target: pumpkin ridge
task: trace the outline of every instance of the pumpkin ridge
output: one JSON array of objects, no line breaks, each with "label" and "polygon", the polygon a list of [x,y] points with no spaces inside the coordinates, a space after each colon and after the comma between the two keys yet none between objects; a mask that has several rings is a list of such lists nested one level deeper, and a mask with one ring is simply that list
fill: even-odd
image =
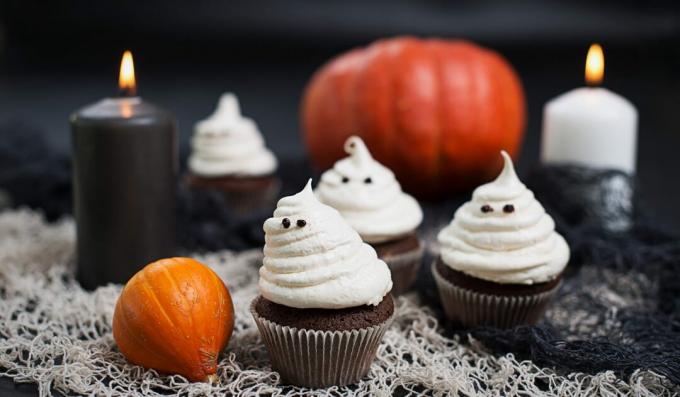
[{"label": "pumpkin ridge", "polygon": [[144,273],[141,274],[144,279],[142,283],[142,287],[149,297],[152,298],[157,307],[158,307],[159,311],[163,316],[169,323],[171,327],[176,329],[180,328],[174,323],[174,321],[168,314],[158,298],[149,281],[146,274]]},{"label": "pumpkin ridge", "polygon": [[[142,276],[144,280],[142,284],[142,287],[147,294],[154,302],[162,314],[170,324],[171,329],[181,329],[172,319],[168,314],[155,293],[149,282],[148,277],[146,273],[142,272]],[[172,348],[175,357],[178,362],[182,362],[182,356],[181,352],[174,348],[175,344],[167,344],[174,347]],[[181,333],[184,334],[184,332]]]},{"label": "pumpkin ridge", "polygon": [[[173,288],[175,289],[182,298],[189,309],[189,329],[197,329],[193,326],[196,322],[194,316],[194,307],[196,302],[189,301],[189,299],[179,287],[179,285],[170,271],[164,265],[163,269],[163,273],[171,283]],[[205,347],[202,338],[206,335],[201,335],[200,339],[196,340],[190,336],[183,330],[183,333],[186,340],[193,342],[192,351],[198,358],[198,362],[200,363],[201,370],[205,376],[204,354]],[[197,269],[190,269],[189,271],[194,276],[198,274]],[[214,361],[208,365],[208,370],[217,363]],[[192,277],[192,285],[195,280]],[[183,266],[180,263],[179,266]],[[200,294],[200,291],[196,292]]]},{"label": "pumpkin ridge", "polygon": [[[198,344],[198,354],[201,359],[200,363],[205,373],[210,373],[217,365],[219,356],[224,346],[221,346],[225,338],[225,330],[226,324],[217,321],[213,330],[216,334],[208,336],[203,334]],[[210,278],[214,286],[214,291],[218,291],[226,288],[211,268],[201,269],[203,271],[202,278]],[[213,314],[216,320],[222,317],[224,310],[224,302],[225,296],[220,297],[218,305]]]},{"label": "pumpkin ridge", "polygon": [[432,40],[428,40],[429,45],[428,48],[430,55],[430,59],[433,65],[434,71],[436,78],[432,80],[436,83],[436,94],[435,98],[436,108],[436,132],[434,138],[434,146],[437,150],[437,155],[433,158],[434,165],[431,177],[435,184],[444,183],[440,180],[443,161],[443,155],[441,141],[442,141],[444,121],[444,114],[443,97],[444,93],[443,86],[444,77],[443,76],[442,63],[439,58],[440,56],[440,47],[442,43]]},{"label": "pumpkin ridge", "polygon": [[[194,307],[181,289],[172,275],[166,266],[161,267],[163,273],[177,292],[177,295],[181,296],[185,303],[189,309],[189,313],[188,317],[190,322],[189,329],[195,329],[194,325],[195,323],[193,315],[194,313],[193,307]],[[192,344],[191,352],[198,358],[198,362],[201,363],[201,371],[203,369],[200,350],[201,350],[200,340],[196,340],[189,335],[184,328],[178,327],[181,330],[185,340]]]},{"label": "pumpkin ridge", "polygon": [[[495,114],[498,110],[495,103],[498,97],[492,97],[494,100],[486,101],[483,95],[477,95],[477,107],[483,109],[484,115],[480,114],[478,118],[478,125],[479,131],[483,131],[485,136],[494,134],[491,114]],[[497,80],[497,76],[491,73],[487,61],[483,62],[480,60],[477,68],[479,75],[476,82],[480,86],[486,86],[486,91],[493,91],[493,83]],[[486,140],[487,144],[494,147],[494,152],[499,152],[504,138],[500,137],[492,142]],[[482,177],[486,180],[493,179],[492,174],[488,173]],[[490,157],[491,164],[500,165],[498,155],[495,162]],[[491,78],[485,78],[485,76],[491,74]],[[476,92],[482,92],[481,89],[477,89]],[[486,56],[486,52],[483,54]]]},{"label": "pumpkin ridge", "polygon": [[[179,292],[177,295],[181,296],[185,303],[189,309],[193,308],[193,306],[180,288],[176,281],[172,275],[166,267],[162,267],[162,272],[166,277],[172,285],[172,288]],[[194,310],[189,310],[189,314],[190,324],[190,328],[193,329],[194,325],[193,311]],[[189,335],[182,329],[185,338]]]},{"label": "pumpkin ridge", "polygon": [[[358,92],[357,88],[359,84],[359,79],[360,75],[356,71],[350,74],[350,78],[347,89],[348,93],[347,101],[348,115],[349,123],[350,127],[348,132],[349,136],[362,133],[359,129],[359,117],[358,115],[361,110],[357,105]],[[354,70],[359,70],[365,62],[365,54],[362,54]]]},{"label": "pumpkin ridge", "polygon": [[[387,62],[388,66],[386,72],[388,76],[388,90],[387,95],[385,95],[386,100],[389,101],[389,114],[387,119],[389,123],[388,128],[388,133],[383,135],[382,137],[385,141],[386,164],[392,169],[396,163],[394,158],[395,152],[393,149],[393,143],[398,132],[398,123],[396,123],[396,119],[398,104],[394,97],[394,93],[397,92],[397,82],[395,76],[395,67],[400,63],[396,62]],[[399,55],[403,52],[402,46],[400,42],[399,47]],[[395,54],[389,53],[390,58],[396,58]]]},{"label": "pumpkin ridge", "polygon": [[[500,149],[506,150],[513,158],[515,155],[515,151],[508,139],[512,136],[509,134],[505,134],[500,141]],[[495,91],[501,91],[506,84],[504,74],[496,74],[496,75],[492,82],[494,92]],[[496,99],[494,104],[496,112],[507,114],[508,113],[506,105],[506,101],[505,97],[498,96]],[[494,56],[489,63],[493,66],[498,67],[497,64],[498,61]],[[507,121],[509,125],[515,124],[513,120],[509,119]],[[499,127],[495,124],[493,124],[495,129]],[[488,65],[487,68],[491,68]]]},{"label": "pumpkin ridge", "polygon": [[[136,342],[137,335],[132,332],[132,328],[130,325],[127,310],[125,309],[126,303],[121,301],[121,311],[122,315],[120,319],[119,323],[124,329],[124,334],[123,338],[133,344],[140,347],[145,350],[152,355],[157,355],[169,360],[171,363],[173,358],[175,359],[178,358],[174,355],[168,356],[165,351],[152,348],[152,347],[142,341]],[[134,363],[136,365],[140,365],[142,364]]]},{"label": "pumpkin ridge", "polygon": [[[464,129],[465,132],[461,134],[460,138],[464,147],[474,147],[478,149],[476,145],[478,137],[480,133],[480,117],[479,113],[486,109],[483,96],[479,95],[479,82],[480,74],[476,67],[477,59],[466,59],[460,62],[462,70],[464,75],[469,76],[466,86],[465,94],[468,99],[465,110],[470,116]],[[477,175],[473,177],[470,175],[456,175],[466,181],[481,177]],[[468,160],[462,155],[464,161],[461,164],[465,164]]]},{"label": "pumpkin ridge", "polygon": [[[216,289],[226,288],[221,280],[214,271],[209,271],[211,278]],[[216,339],[216,340],[221,342],[225,338],[226,332],[226,324],[218,324],[219,334]],[[214,314],[216,318],[220,318],[225,308],[225,303],[226,305],[225,299],[219,299],[219,304],[218,308]],[[221,351],[217,353],[219,357]]]}]

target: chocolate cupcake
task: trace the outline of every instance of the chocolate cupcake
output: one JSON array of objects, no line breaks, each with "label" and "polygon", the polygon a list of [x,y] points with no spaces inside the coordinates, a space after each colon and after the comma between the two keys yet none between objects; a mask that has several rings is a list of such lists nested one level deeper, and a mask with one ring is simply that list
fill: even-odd
[{"label": "chocolate cupcake", "polygon": [[261,294],[251,305],[251,311],[270,356],[273,369],[279,373],[285,383],[314,388],[354,384],[366,375],[375,356],[379,343],[394,317],[394,303],[389,293],[392,286],[389,270],[383,261],[378,259],[374,249],[363,242],[357,233],[345,222],[337,211],[319,202],[313,194],[310,181],[302,192],[280,200],[273,216],[264,222],[265,241],[263,265],[260,269],[259,289]]},{"label": "chocolate cupcake", "polygon": [[438,287],[443,307],[448,318],[454,322],[465,327],[478,326],[492,326],[506,328],[524,324],[534,324],[542,317],[551,298],[560,285],[561,276],[569,259],[569,248],[565,240],[554,230],[555,224],[531,192],[518,180],[511,158],[503,151],[504,167],[501,173],[493,182],[480,186],[473,192],[472,199],[457,210],[451,223],[439,233],[438,238],[441,248],[440,256],[431,267]]},{"label": "chocolate cupcake", "polygon": [[424,245],[415,231],[424,217],[417,200],[403,192],[400,185],[391,171],[373,159],[363,141],[359,137],[353,136],[346,141],[344,149],[350,156],[335,163],[334,167],[323,174],[316,190],[316,194],[320,201],[337,209],[345,219],[359,234],[365,242],[373,246],[381,260],[386,262],[391,271],[394,284],[392,294],[399,294],[408,290],[415,280],[422,261]]},{"label": "chocolate cupcake", "polygon": [[188,173],[185,179],[190,187],[200,189],[213,189],[223,193],[228,206],[236,213],[245,214],[265,209],[270,210],[274,205],[280,191],[280,180],[275,174],[277,167],[277,159],[267,148],[255,122],[241,115],[238,100],[234,94],[228,93],[221,96],[217,109],[210,117],[197,123],[192,141],[192,152],[188,160]]}]

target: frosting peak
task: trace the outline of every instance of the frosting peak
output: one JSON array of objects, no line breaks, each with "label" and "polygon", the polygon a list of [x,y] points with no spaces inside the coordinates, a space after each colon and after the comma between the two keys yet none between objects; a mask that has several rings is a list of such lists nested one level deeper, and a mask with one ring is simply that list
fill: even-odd
[{"label": "frosting peak", "polygon": [[274,217],[278,214],[284,214],[289,209],[298,207],[306,204],[312,206],[320,204],[316,198],[313,192],[312,187],[312,179],[310,178],[303,189],[299,192],[291,196],[282,197],[277,204],[277,208],[274,213]]},{"label": "frosting peak", "polygon": [[504,168],[495,180],[479,187],[473,192],[472,199],[457,210],[451,223],[439,233],[438,238],[441,245],[442,261],[452,268],[482,279],[500,283],[523,284],[530,284],[548,281],[558,276],[567,264],[569,257],[569,249],[565,241],[554,229],[555,225],[553,219],[548,215],[529,189],[517,177],[511,160],[507,153],[501,152],[504,159]]},{"label": "frosting peak", "polygon": [[521,183],[515,171],[514,165],[512,160],[506,151],[501,151],[501,155],[504,161],[504,166],[501,172],[495,180],[494,179],[493,185],[500,185],[504,186],[506,185],[521,184]]},{"label": "frosting peak", "polygon": [[525,185],[520,181],[517,175],[511,157],[504,151],[500,151],[504,161],[504,166],[502,170],[495,180],[484,185],[479,186],[473,193],[473,200],[483,201],[486,200],[504,200],[516,197],[527,190]]},{"label": "frosting peak", "polygon": [[231,93],[226,93],[221,96],[216,109],[212,115],[196,124],[192,144],[193,151],[188,162],[189,169],[195,174],[210,177],[230,175],[255,176],[270,174],[276,170],[277,164],[276,158],[267,148],[255,122],[251,119],[241,115],[239,103],[237,97]]},{"label": "frosting peak", "polygon": [[312,191],[310,180],[302,191],[294,195],[280,199],[272,217],[264,222],[265,240],[263,265],[260,269],[259,289],[262,295],[268,300],[294,308],[312,308],[335,309],[367,305],[377,305],[392,288],[391,276],[386,264],[378,258],[374,249],[361,241],[360,237],[342,218],[336,210],[319,202]]},{"label": "frosting peak", "polygon": [[199,122],[198,129],[208,127],[208,124],[220,121],[237,122],[240,117],[241,119],[241,112],[238,100],[234,94],[230,93],[225,93],[219,99],[217,108],[211,116],[207,119]]},{"label": "frosting peak", "polygon": [[403,192],[392,171],[375,161],[361,138],[352,135],[343,146],[349,156],[336,162],[333,168],[324,173],[316,190],[316,194],[320,201],[337,209],[345,219],[361,236],[366,242],[377,243],[397,238],[414,231],[422,220],[422,210],[414,198]]},{"label": "frosting peak", "polygon": [[374,160],[364,143],[358,136],[352,136],[345,141],[344,148],[345,152],[349,154],[352,161],[356,167],[369,167]]}]

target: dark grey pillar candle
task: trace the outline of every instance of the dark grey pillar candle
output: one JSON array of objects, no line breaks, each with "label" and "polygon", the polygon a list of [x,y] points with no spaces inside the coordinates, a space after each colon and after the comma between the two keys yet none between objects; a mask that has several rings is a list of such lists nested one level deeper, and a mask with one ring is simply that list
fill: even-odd
[{"label": "dark grey pillar candle", "polygon": [[112,282],[124,283],[136,272],[151,261],[171,256],[175,253],[175,191],[178,162],[176,123],[171,114],[137,97],[105,99],[82,109],[70,117],[72,131],[74,180],[74,208],[77,230],[77,278],[84,287],[90,289]]}]

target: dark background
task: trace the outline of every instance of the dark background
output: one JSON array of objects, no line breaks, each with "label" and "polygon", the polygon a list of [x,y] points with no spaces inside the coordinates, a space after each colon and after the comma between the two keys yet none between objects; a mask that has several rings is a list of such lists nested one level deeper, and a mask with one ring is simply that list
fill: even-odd
[{"label": "dark background", "polygon": [[[215,0],[179,1],[97,1],[44,2],[28,1],[0,1],[0,122],[19,119],[33,124],[46,132],[57,150],[67,153],[70,147],[68,116],[73,111],[104,96],[115,94],[120,57],[124,49],[133,50],[140,95],[173,111],[178,118],[184,154],[193,123],[211,113],[220,94],[226,90],[238,93],[244,113],[257,121],[272,150],[283,160],[306,155],[299,133],[298,107],[305,84],[313,72],[332,56],[353,47],[365,45],[378,38],[404,34],[469,39],[500,51],[515,67],[523,81],[527,96],[529,114],[527,132],[519,168],[524,173],[537,162],[542,108],[546,101],[568,90],[583,85],[583,71],[586,51],[591,42],[601,42],[606,56],[605,86],[633,101],[640,113],[638,171],[639,191],[649,208],[669,223],[680,229],[680,179],[678,167],[680,95],[680,9],[675,1],[582,1],[396,1],[254,1],[235,3]],[[33,388],[14,390],[11,383],[0,382],[0,394],[33,393]]]},{"label": "dark background", "polygon": [[640,111],[639,180],[643,197],[657,210],[676,225],[680,225],[680,179],[677,175],[676,151],[680,148],[680,132],[676,125],[680,102],[680,11],[673,1],[642,2],[626,1],[594,2],[520,1],[455,2],[443,1],[251,1],[240,4],[202,0],[190,2],[122,1],[114,3],[85,1],[61,2],[14,1],[2,3],[0,25],[0,121],[15,119],[25,120],[45,130],[58,151],[69,152],[70,144],[67,116],[78,107],[115,93],[121,52],[129,47],[134,53],[140,95],[176,113],[185,154],[193,123],[211,113],[221,92],[237,92],[245,114],[256,119],[271,148],[283,159],[305,156],[305,149],[299,134],[298,107],[304,86],[313,72],[332,56],[353,47],[365,45],[378,38],[405,34],[469,39],[498,50],[515,66],[523,81],[527,95],[529,119],[520,168],[524,172],[537,161],[542,107],[548,99],[582,84],[585,54],[591,41],[603,43],[606,59],[605,86],[630,99]]},{"label": "dark background", "polygon": [[606,52],[605,86],[630,99],[640,110],[638,173],[640,192],[653,210],[680,228],[680,182],[676,154],[680,146],[680,132],[677,127],[680,98],[680,9],[674,1],[637,2],[495,1],[252,1],[240,3],[202,0],[189,2],[145,1],[92,2],[88,1],[55,2],[9,1],[0,5],[0,121],[15,119],[28,120],[48,132],[50,139],[61,152],[70,150],[67,116],[74,110],[107,95],[115,94],[120,56],[125,48],[133,50],[140,95],[173,111],[178,117],[184,152],[194,123],[212,112],[219,94],[228,90],[238,94],[245,114],[256,119],[271,148],[283,159],[305,155],[299,132],[298,108],[303,89],[311,74],[332,56],[353,47],[365,45],[378,38],[404,34],[469,39],[498,50],[514,65],[523,80],[528,100],[529,122],[520,164],[521,173],[537,163],[542,107],[547,100],[582,84],[585,54],[590,42],[601,42]]}]

